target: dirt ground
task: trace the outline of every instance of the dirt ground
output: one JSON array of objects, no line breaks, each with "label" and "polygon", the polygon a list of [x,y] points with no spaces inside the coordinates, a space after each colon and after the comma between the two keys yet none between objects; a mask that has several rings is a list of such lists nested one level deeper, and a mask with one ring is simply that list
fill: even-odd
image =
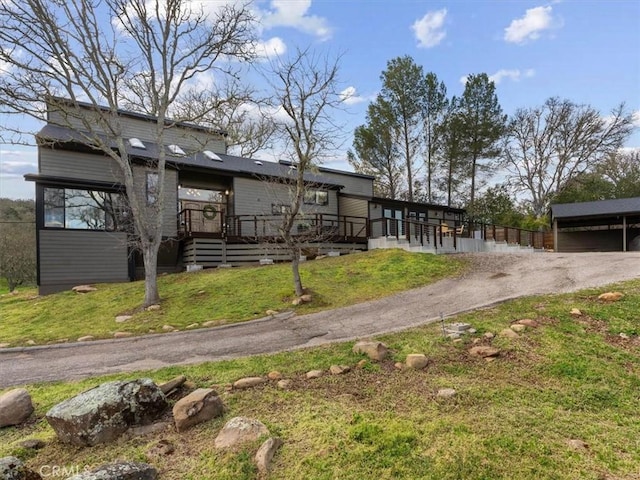
[{"label": "dirt ground", "polygon": [[566,254],[554,253],[502,254],[464,254],[472,265],[463,275],[382,299],[334,310],[289,318],[269,318],[215,328],[115,340],[103,340],[80,344],[8,349],[0,350],[0,387],[38,382],[81,378],[108,373],[158,368],[170,365],[197,363],[300,348],[333,342],[346,341],[404,329],[434,321],[441,315],[449,316],[523,296],[552,293],[561,293],[610,284],[640,277],[640,252]]}]

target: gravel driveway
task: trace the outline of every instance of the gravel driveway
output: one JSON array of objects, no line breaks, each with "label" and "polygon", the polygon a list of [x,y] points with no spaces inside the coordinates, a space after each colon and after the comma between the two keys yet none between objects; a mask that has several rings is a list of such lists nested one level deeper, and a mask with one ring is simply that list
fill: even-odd
[{"label": "gravel driveway", "polygon": [[72,344],[0,350],[0,388],[43,381],[78,379],[108,373],[158,368],[169,365],[197,363],[307,347],[332,342],[345,341],[408,328],[436,320],[441,313],[449,316],[522,296],[573,291],[640,277],[640,252],[565,254],[556,253],[514,254],[465,254],[472,266],[464,275],[382,299],[339,309],[301,316],[264,319],[222,327],[114,340],[104,340]]}]

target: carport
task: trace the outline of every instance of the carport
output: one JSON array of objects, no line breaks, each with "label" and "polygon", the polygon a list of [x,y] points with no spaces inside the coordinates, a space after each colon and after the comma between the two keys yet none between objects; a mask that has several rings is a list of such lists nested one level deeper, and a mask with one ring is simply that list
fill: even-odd
[{"label": "carport", "polygon": [[619,251],[640,250],[640,196],[632,198],[550,205],[550,215],[553,228],[555,250],[559,252]]}]

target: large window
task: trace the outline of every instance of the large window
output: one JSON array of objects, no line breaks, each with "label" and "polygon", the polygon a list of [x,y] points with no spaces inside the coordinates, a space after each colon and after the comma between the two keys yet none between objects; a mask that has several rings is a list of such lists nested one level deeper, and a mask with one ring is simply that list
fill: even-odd
[{"label": "large window", "polygon": [[312,205],[328,205],[328,190],[309,189],[305,191],[304,198],[304,203]]},{"label": "large window", "polygon": [[123,196],[118,193],[91,190],[56,188],[46,187],[44,191],[44,227],[72,229],[122,231],[128,230],[130,218],[129,211]]}]

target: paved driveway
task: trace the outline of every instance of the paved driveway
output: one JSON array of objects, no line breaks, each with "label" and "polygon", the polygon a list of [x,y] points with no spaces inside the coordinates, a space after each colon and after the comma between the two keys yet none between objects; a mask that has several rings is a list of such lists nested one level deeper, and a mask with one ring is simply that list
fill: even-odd
[{"label": "paved driveway", "polygon": [[441,312],[448,316],[515,298],[537,294],[573,291],[640,277],[640,253],[592,253],[570,254],[544,253],[518,255],[510,254],[466,254],[474,266],[463,276],[440,281],[432,285],[412,290],[386,298],[339,309],[301,316],[272,318],[214,328],[122,339],[26,348],[0,349],[0,387],[58,380],[77,379],[108,373],[153,369],[169,365],[190,364],[314,346],[331,342],[345,341],[408,328],[437,320]]}]

